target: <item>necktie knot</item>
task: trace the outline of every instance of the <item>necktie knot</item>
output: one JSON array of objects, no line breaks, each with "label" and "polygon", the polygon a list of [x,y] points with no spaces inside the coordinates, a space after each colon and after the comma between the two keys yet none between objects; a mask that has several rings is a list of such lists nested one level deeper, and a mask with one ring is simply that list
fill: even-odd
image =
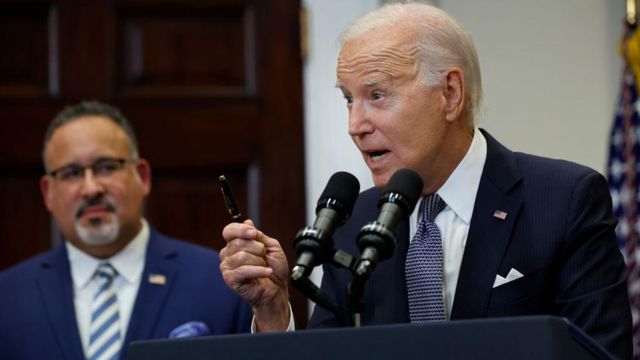
[{"label": "necktie knot", "polygon": [[432,223],[437,215],[443,210],[446,204],[445,203],[440,196],[435,193],[425,196],[421,205],[422,217],[423,221],[427,222]]},{"label": "necktie knot", "polygon": [[107,262],[105,263],[100,264],[94,276],[98,279],[102,281],[107,283],[111,283],[118,273],[115,269],[110,263]]}]

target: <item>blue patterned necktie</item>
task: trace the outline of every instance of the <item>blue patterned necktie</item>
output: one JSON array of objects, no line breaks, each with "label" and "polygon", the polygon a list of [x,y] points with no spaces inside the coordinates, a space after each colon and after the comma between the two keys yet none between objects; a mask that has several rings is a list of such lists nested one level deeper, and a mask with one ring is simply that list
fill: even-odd
[{"label": "blue patterned necktie", "polygon": [[444,202],[436,193],[423,198],[421,206],[421,218],[418,229],[409,247],[405,264],[405,272],[408,295],[410,322],[414,323],[432,321],[445,320],[443,296],[443,256],[441,235],[439,229],[433,221],[437,215],[445,206]]},{"label": "blue patterned necktie", "polygon": [[91,320],[89,350],[87,359],[93,360],[104,359],[118,359],[121,347],[121,340],[119,314],[117,299],[115,292],[112,285],[114,279],[117,275],[117,272],[110,263],[104,263],[99,266],[96,272],[95,276],[98,283],[98,289],[93,299]]}]

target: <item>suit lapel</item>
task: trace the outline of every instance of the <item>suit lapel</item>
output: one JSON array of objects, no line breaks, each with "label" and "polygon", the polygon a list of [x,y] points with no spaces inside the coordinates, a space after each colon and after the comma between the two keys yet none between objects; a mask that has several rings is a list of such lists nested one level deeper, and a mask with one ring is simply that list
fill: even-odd
[{"label": "suit lapel", "polygon": [[153,333],[165,303],[166,298],[177,275],[177,269],[173,259],[177,256],[177,252],[170,245],[165,239],[154,230],[150,228],[150,237],[146,257],[145,265],[138,293],[129,324],[124,345],[127,347],[130,341],[153,338]]},{"label": "suit lapel", "polygon": [[53,250],[48,258],[42,262],[39,274],[37,280],[37,285],[40,291],[41,300],[47,316],[49,323],[66,359],[83,359],[84,355],[78,329],[74,305],[72,283],[69,264],[65,245],[63,245]]},{"label": "suit lapel", "polygon": [[[482,317],[486,315],[490,295],[498,269],[510,240],[512,231],[522,205],[522,198],[519,184],[521,179],[514,156],[511,152],[500,144],[487,133],[482,131],[487,141],[487,156],[476,199],[456,289],[451,315],[451,319],[456,319]],[[503,220],[496,211],[506,212],[506,216]]]}]

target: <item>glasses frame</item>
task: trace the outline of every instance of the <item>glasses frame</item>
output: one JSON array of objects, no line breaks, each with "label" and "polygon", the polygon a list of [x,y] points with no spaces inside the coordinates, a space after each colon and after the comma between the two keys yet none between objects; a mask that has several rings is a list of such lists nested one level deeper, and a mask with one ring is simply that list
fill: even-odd
[{"label": "glasses frame", "polygon": [[76,168],[82,170],[82,178],[84,178],[86,173],[87,169],[91,169],[92,174],[96,177],[101,177],[96,174],[96,166],[103,162],[108,161],[113,161],[118,164],[118,167],[112,172],[115,173],[123,169],[127,163],[134,163],[139,160],[135,158],[123,158],[103,157],[99,158],[92,163],[88,165],[68,164],[47,172],[46,175],[49,176],[58,181],[65,182],[74,182],[73,180],[67,179],[63,179],[59,176],[61,171],[71,168]]}]

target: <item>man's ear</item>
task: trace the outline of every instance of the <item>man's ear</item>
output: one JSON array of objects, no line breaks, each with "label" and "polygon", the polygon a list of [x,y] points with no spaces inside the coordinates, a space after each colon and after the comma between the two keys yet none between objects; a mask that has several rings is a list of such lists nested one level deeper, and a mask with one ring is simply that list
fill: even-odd
[{"label": "man's ear", "polygon": [[145,197],[150,193],[151,187],[151,177],[152,179],[150,163],[144,159],[139,159],[136,164],[136,172],[143,188],[143,193]]},{"label": "man's ear", "polygon": [[447,121],[454,121],[460,118],[463,113],[466,103],[465,90],[466,92],[464,74],[463,70],[457,67],[452,67],[454,68],[447,69],[444,74],[444,93],[446,102],[445,113],[445,117]]},{"label": "man's ear", "polygon": [[50,188],[49,190],[50,181],[49,176],[45,175],[43,175],[40,179],[40,186],[41,194],[42,194],[45,205],[50,212],[51,210]]}]

